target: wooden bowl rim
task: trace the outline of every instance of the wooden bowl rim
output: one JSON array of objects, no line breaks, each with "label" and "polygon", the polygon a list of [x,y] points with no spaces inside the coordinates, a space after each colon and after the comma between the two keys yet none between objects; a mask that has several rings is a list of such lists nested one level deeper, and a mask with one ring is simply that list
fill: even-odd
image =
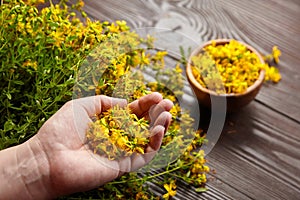
[{"label": "wooden bowl rim", "polygon": [[[242,93],[234,93],[222,94],[216,93],[216,92],[203,87],[195,78],[192,72],[191,68],[192,58],[197,55],[198,55],[200,51],[202,51],[205,46],[211,45],[214,40],[216,43],[216,45],[220,45],[228,43],[234,39],[215,39],[204,43],[196,48],[191,54],[188,59],[188,61],[186,67],[186,74],[191,83],[192,84],[200,90],[211,95],[228,97],[233,96],[242,96],[246,95],[262,85],[264,81],[265,74],[265,70],[261,70],[260,73],[259,78],[249,87],[248,87],[246,91]],[[251,46],[241,41],[236,40],[236,41],[245,46],[252,52],[256,54],[260,60],[261,64],[266,64],[263,58],[259,52]]]}]

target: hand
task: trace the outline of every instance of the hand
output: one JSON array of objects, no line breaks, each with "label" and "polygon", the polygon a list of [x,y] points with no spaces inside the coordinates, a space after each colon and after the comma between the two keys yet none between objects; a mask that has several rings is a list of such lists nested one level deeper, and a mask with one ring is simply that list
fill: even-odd
[{"label": "hand", "polygon": [[34,156],[37,164],[38,173],[36,177],[42,177],[38,181],[40,186],[37,188],[29,183],[23,178],[29,193],[33,198],[38,191],[34,190],[46,191],[48,197],[55,197],[81,191],[85,191],[104,184],[120,176],[126,172],[136,170],[145,165],[154,157],[155,153],[160,147],[164,133],[166,132],[171,120],[171,115],[168,111],[172,108],[172,102],[168,100],[164,100],[160,94],[153,93],[133,102],[130,105],[131,110],[139,117],[145,117],[149,119],[151,124],[151,136],[149,145],[144,155],[134,155],[130,157],[125,157],[117,161],[112,161],[98,155],[92,153],[92,152],[85,143],[85,135],[88,125],[91,121],[91,117],[104,111],[117,104],[124,107],[127,103],[125,100],[107,97],[108,96],[97,96],[84,98],[71,101],[67,103],[42,126],[37,135],[29,140],[26,145],[30,150]]}]

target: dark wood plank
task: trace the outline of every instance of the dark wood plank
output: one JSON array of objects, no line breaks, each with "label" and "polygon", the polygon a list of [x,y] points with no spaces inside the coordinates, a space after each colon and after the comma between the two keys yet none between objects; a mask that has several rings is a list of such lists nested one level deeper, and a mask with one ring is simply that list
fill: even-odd
[{"label": "dark wood plank", "polygon": [[[260,103],[253,103],[240,113],[229,117],[226,124],[220,140],[214,149],[208,156],[209,162],[212,168],[216,169],[217,173],[212,175],[218,179],[226,183],[240,191],[247,196],[253,199],[297,199],[300,191],[299,187],[300,183],[300,135],[299,131],[300,125],[292,120],[285,118],[286,120],[278,121],[281,115],[271,110],[265,109]],[[210,184],[218,188],[223,188],[223,186],[211,180]],[[238,199],[238,196],[233,197]]]}]

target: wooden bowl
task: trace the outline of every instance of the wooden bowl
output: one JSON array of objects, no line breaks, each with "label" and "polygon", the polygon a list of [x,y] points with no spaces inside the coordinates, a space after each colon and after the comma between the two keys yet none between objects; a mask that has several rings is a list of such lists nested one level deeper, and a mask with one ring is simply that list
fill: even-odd
[{"label": "wooden bowl", "polygon": [[[192,52],[188,60],[186,67],[186,73],[188,80],[196,95],[199,101],[199,104],[208,108],[211,109],[214,107],[214,110],[224,110],[223,106],[226,106],[226,112],[234,112],[245,106],[251,102],[255,97],[258,93],[264,81],[265,71],[263,70],[260,71],[259,77],[254,83],[254,84],[247,88],[247,90],[243,93],[233,93],[219,94],[202,86],[195,78],[192,72],[192,57],[196,56],[202,51],[203,53],[203,48],[207,46],[212,44],[212,41],[209,41],[200,46]],[[260,60],[263,65],[265,63],[263,58],[253,47],[249,45],[239,41],[239,42],[248,48],[252,52],[256,54]],[[230,39],[220,39],[214,40],[216,43],[216,45],[223,45],[230,42]]]}]

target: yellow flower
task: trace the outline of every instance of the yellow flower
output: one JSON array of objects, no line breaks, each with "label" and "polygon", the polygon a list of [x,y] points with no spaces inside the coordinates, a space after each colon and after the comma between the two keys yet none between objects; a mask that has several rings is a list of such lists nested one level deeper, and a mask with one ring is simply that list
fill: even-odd
[{"label": "yellow flower", "polygon": [[211,169],[207,166],[203,166],[203,171],[205,172],[209,172],[210,170]]},{"label": "yellow flower", "polygon": [[195,163],[192,168],[191,171],[193,173],[200,173],[202,171],[202,167],[204,163],[200,162],[199,163]]},{"label": "yellow flower", "polygon": [[55,41],[54,44],[55,46],[60,47],[61,45],[64,41],[65,40],[63,36],[65,34],[62,32],[56,31],[52,31],[54,32],[51,32],[50,37],[51,35],[54,41]]},{"label": "yellow flower", "polygon": [[203,183],[207,182],[206,175],[207,174],[198,174],[198,181],[202,183]]},{"label": "yellow flower", "polygon": [[157,52],[153,58],[154,60],[162,62],[161,63],[163,67],[164,65],[164,57],[169,53],[166,51],[160,51],[158,52]]},{"label": "yellow flower", "polygon": [[134,151],[138,153],[143,154],[145,153],[143,148],[139,147],[135,147]]},{"label": "yellow flower", "polygon": [[187,152],[191,152],[193,149],[193,145],[189,145],[186,150]]},{"label": "yellow flower", "polygon": [[126,21],[122,20],[121,21],[117,20],[116,23],[119,27],[119,28],[121,31],[125,31],[129,30],[129,26],[128,28]]},{"label": "yellow flower", "polygon": [[175,70],[178,74],[182,73],[182,68],[181,70],[180,64],[177,64],[175,68]]},{"label": "yellow flower", "polygon": [[29,34],[32,34],[33,32],[32,26],[31,26],[30,22],[27,22],[25,26],[26,30]]},{"label": "yellow flower", "polygon": [[122,150],[126,150],[127,148],[127,143],[129,142],[127,136],[122,136],[118,138],[116,142],[118,147],[122,149]]},{"label": "yellow flower", "polygon": [[281,52],[278,48],[277,46],[274,46],[272,50],[272,55],[274,59],[275,63],[279,63],[279,57],[281,56]]},{"label": "yellow flower", "polygon": [[22,33],[24,33],[25,24],[22,22],[18,21],[17,26],[17,30]]},{"label": "yellow flower", "polygon": [[266,70],[266,79],[269,80],[270,80],[276,83],[280,81],[281,80],[281,76],[278,69],[272,66],[270,68],[269,66]]},{"label": "yellow flower", "polygon": [[150,64],[150,62],[147,56],[146,54],[145,56],[145,52],[142,52],[141,57],[141,64],[145,64],[146,65]]},{"label": "yellow flower", "polygon": [[166,189],[167,193],[163,195],[164,200],[165,199],[169,199],[171,197],[176,195],[176,186],[175,181],[171,181],[170,184],[164,184],[164,188]]},{"label": "yellow flower", "polygon": [[142,191],[140,191],[136,194],[136,198],[134,199],[139,200],[148,200],[149,199],[147,195]]},{"label": "yellow flower", "polygon": [[112,33],[118,33],[119,31],[119,26],[116,26],[113,22],[108,28],[111,34]]},{"label": "yellow flower", "polygon": [[24,62],[22,66],[25,67],[30,67],[34,69],[34,70],[38,70],[37,69],[38,66],[37,61],[32,62],[31,60],[28,60]]},{"label": "yellow flower", "polygon": [[215,47],[216,45],[216,41],[214,39],[212,42],[212,46]]},{"label": "yellow flower", "polygon": [[81,8],[84,7],[84,2],[85,1],[81,0],[78,2],[78,6]]},{"label": "yellow flower", "polygon": [[44,0],[27,0],[29,1],[24,1],[29,5],[36,5],[41,4],[45,2]]}]

